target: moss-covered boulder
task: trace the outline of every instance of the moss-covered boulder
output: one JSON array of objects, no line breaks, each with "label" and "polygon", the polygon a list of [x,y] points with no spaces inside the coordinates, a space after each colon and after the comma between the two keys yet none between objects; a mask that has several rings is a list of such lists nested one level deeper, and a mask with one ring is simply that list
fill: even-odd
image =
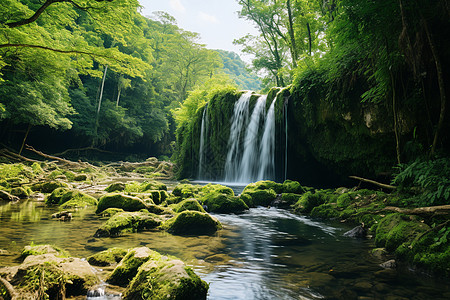
[{"label": "moss-covered boulder", "polygon": [[282,191],[283,193],[302,194],[307,191],[301,186],[301,185],[299,182],[290,180],[285,180],[282,185]]},{"label": "moss-covered boulder", "polygon": [[205,213],[194,211],[184,211],[179,214],[163,223],[162,228],[173,234],[184,235],[192,235],[213,234],[222,227],[219,221],[211,216],[207,213]]},{"label": "moss-covered boulder", "polygon": [[88,180],[88,178],[87,174],[75,174],[74,179],[72,180],[77,181],[84,181]]},{"label": "moss-covered boulder", "polygon": [[141,192],[144,192],[150,190],[158,190],[167,191],[167,187],[164,183],[156,181],[145,181],[147,182],[143,182],[140,187]]},{"label": "moss-covered boulder", "polygon": [[50,181],[42,183],[37,183],[32,185],[31,188],[34,191],[39,191],[45,193],[50,193],[54,191],[56,189],[60,187],[68,187],[68,185],[66,183],[58,181]]},{"label": "moss-covered boulder", "polygon": [[150,193],[154,204],[159,205],[163,203],[169,196],[169,194],[164,190],[147,190],[146,193]]},{"label": "moss-covered boulder", "polygon": [[12,188],[10,192],[12,195],[18,197],[22,199],[28,198],[31,193],[31,189],[30,188],[22,187],[14,187],[16,188]]},{"label": "moss-covered boulder", "polygon": [[281,208],[289,208],[296,203],[297,203],[301,196],[300,194],[290,193],[284,193],[282,194],[277,196],[276,200],[273,202],[272,203],[273,206]]},{"label": "moss-covered boulder", "polygon": [[57,257],[69,257],[69,253],[66,251],[56,246],[52,245],[44,244],[46,245],[35,245],[25,246],[21,254],[21,259],[25,259],[27,257],[31,255],[35,255],[51,254],[56,256]]},{"label": "moss-covered boulder", "polygon": [[202,280],[187,266],[181,261],[177,259],[164,256],[154,252],[149,260],[140,266],[136,275],[123,295],[123,299],[136,299],[155,300],[178,299],[203,300],[207,298],[208,284]]},{"label": "moss-covered boulder", "polygon": [[[261,190],[273,190],[276,194],[280,194],[285,191],[284,190],[283,184],[277,183],[273,181],[267,180],[262,180],[264,181],[260,181],[253,183],[251,183],[244,188],[243,192],[247,192]],[[285,187],[290,186],[290,182],[287,182]]]},{"label": "moss-covered boulder", "polygon": [[416,237],[428,231],[430,227],[424,223],[422,223],[417,217],[394,213],[386,216],[380,221],[376,229],[376,233],[375,242],[378,247],[385,247],[389,251],[394,251],[405,242],[407,247],[413,242]]},{"label": "moss-covered boulder", "polygon": [[102,217],[106,217],[109,218],[115,215],[116,214],[120,213],[125,212],[123,209],[119,208],[108,208],[106,209],[100,213],[98,214]]},{"label": "moss-covered boulder", "polygon": [[302,195],[299,200],[295,203],[293,207],[295,212],[298,213],[310,213],[313,209],[314,207],[318,206],[327,202],[327,198],[325,194],[318,191],[314,192],[314,193],[310,191]]},{"label": "moss-covered boulder", "polygon": [[248,190],[246,191],[244,190],[240,197],[241,200],[245,202],[248,207],[264,206],[268,206],[275,200],[277,196],[276,192],[272,189],[268,189],[264,190]]},{"label": "moss-covered boulder", "polygon": [[182,199],[190,198],[194,198],[197,197],[202,189],[202,187],[198,185],[188,184],[178,184],[174,189],[172,192],[173,195]]},{"label": "moss-covered boulder", "polygon": [[124,287],[128,285],[129,283],[136,275],[140,266],[149,260],[157,253],[153,251],[146,247],[140,247],[129,250],[128,252],[122,259],[113,271],[108,277],[106,281],[111,284],[122,286]]},{"label": "moss-covered boulder", "polygon": [[126,184],[121,182],[117,182],[109,185],[105,190],[106,191],[109,193],[115,192],[119,191],[118,192],[124,191],[126,187]]},{"label": "moss-covered boulder", "polygon": [[108,208],[120,208],[126,211],[138,211],[142,209],[146,208],[146,204],[140,199],[136,197],[121,194],[117,193],[110,193],[112,194],[107,194],[101,197],[99,200],[96,212],[97,214]]},{"label": "moss-covered boulder", "polygon": [[63,195],[69,191],[69,189],[62,187],[60,187],[56,189],[50,194],[45,197],[45,202],[50,205],[53,204],[60,204],[61,198],[62,200]]},{"label": "moss-covered boulder", "polygon": [[230,188],[222,185],[216,184],[208,184],[201,189],[200,196],[200,200],[202,204],[206,206],[208,211],[212,212],[221,213],[240,213],[248,209],[247,204],[240,198],[235,196],[233,190]]},{"label": "moss-covered boulder", "polygon": [[97,199],[93,197],[82,192],[75,190],[71,190],[73,191],[67,191],[61,198],[59,204],[60,204],[60,208],[64,209],[75,208],[81,208],[89,206],[96,206],[98,203]]},{"label": "moss-covered boulder", "polygon": [[145,210],[137,212],[124,212],[115,214],[102,225],[96,232],[94,236],[97,237],[104,237],[115,236],[120,235],[124,233],[131,233],[146,230],[152,229],[158,227],[161,223],[161,219],[156,215],[152,214]]},{"label": "moss-covered boulder", "polygon": [[88,257],[87,260],[91,265],[98,266],[110,266],[119,263],[128,252],[127,250],[120,248],[115,247],[100,252],[95,254]]},{"label": "moss-covered boulder", "polygon": [[180,213],[187,210],[193,211],[197,211],[205,213],[205,211],[201,205],[200,205],[199,201],[194,198],[188,198],[190,199],[186,199],[175,205],[174,210],[176,213]]}]

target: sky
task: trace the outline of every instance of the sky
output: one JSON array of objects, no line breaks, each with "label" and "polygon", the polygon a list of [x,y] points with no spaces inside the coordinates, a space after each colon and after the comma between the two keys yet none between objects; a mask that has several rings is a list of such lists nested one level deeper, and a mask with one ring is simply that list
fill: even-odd
[{"label": "sky", "polygon": [[257,31],[253,24],[249,21],[239,18],[237,12],[241,9],[236,0],[138,0],[143,7],[142,14],[145,16],[151,16],[154,11],[164,11],[175,17],[178,26],[185,30],[199,33],[201,37],[201,43],[206,44],[207,48],[212,49],[221,49],[235,52],[239,54],[244,60],[248,61],[250,57],[246,57],[240,52],[241,47],[233,44],[233,40],[240,38],[250,33],[256,35]]}]

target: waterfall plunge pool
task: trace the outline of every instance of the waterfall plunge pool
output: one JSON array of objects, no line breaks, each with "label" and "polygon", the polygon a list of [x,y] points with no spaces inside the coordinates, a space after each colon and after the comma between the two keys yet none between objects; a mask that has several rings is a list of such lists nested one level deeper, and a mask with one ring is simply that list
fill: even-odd
[{"label": "waterfall plunge pool", "polygon": [[373,240],[358,240],[344,237],[342,233],[351,228],[339,223],[317,221],[276,208],[254,208],[241,215],[214,215],[222,222],[224,229],[212,236],[175,236],[159,230],[126,235],[114,238],[94,238],[93,235],[102,222],[94,215],[94,209],[76,210],[72,222],[59,222],[51,219],[51,214],[57,211],[57,207],[49,207],[40,201],[27,200],[17,203],[0,204],[0,249],[6,249],[11,255],[0,255],[0,266],[18,265],[14,260],[23,247],[33,242],[37,244],[54,244],[69,251],[72,256],[85,257],[111,247],[131,248],[141,246],[146,246],[162,253],[179,257],[194,269],[197,274],[210,284],[208,299],[214,300],[249,299],[430,299],[449,299],[450,293],[448,282],[418,274],[406,269],[386,270],[378,265],[384,261],[369,254],[374,248]]}]

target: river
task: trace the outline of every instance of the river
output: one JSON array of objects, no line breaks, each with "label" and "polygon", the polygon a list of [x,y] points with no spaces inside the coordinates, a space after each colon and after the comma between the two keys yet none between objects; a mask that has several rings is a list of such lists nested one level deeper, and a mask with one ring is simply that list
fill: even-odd
[{"label": "river", "polygon": [[72,256],[85,257],[111,247],[130,248],[140,246],[146,246],[162,253],[179,257],[194,269],[198,275],[210,284],[208,300],[253,299],[450,299],[449,282],[421,274],[404,267],[393,270],[380,268],[379,264],[388,258],[377,258],[370,253],[374,249],[373,240],[360,240],[344,237],[343,233],[352,227],[336,222],[324,222],[293,214],[288,211],[275,208],[254,208],[241,215],[215,215],[222,223],[225,228],[212,236],[176,236],[160,231],[143,232],[114,238],[94,238],[93,235],[102,222],[90,208],[76,211],[72,222],[62,222],[51,219],[51,214],[58,211],[58,207],[48,207],[43,202],[30,199],[16,203],[0,203],[0,248],[8,251],[0,256],[0,267],[19,264],[14,260],[25,245],[33,244],[54,244],[69,251]]}]

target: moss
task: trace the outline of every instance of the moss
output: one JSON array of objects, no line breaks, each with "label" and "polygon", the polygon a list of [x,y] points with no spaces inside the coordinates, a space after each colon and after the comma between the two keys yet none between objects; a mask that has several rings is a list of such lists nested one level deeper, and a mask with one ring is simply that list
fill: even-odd
[{"label": "moss", "polygon": [[140,185],[140,191],[143,192],[150,190],[160,190],[167,191],[167,186],[163,183],[156,181],[148,181],[144,182]]},{"label": "moss", "polygon": [[36,162],[34,162],[31,166],[33,173],[38,175],[44,173],[44,171],[41,166],[40,163]]},{"label": "moss", "polygon": [[45,201],[48,204],[59,204],[63,195],[69,191],[67,188],[63,188],[61,187],[56,189],[51,193],[52,194],[46,196]]},{"label": "moss", "polygon": [[222,185],[216,184],[208,184],[201,189],[200,196],[200,200],[202,204],[207,206],[207,210],[212,212],[221,213],[239,213],[244,211],[248,209],[248,207],[244,201],[238,197],[235,197],[232,189],[228,187]]},{"label": "moss", "polygon": [[327,198],[324,193],[318,192],[318,191],[314,193],[312,192],[308,192],[302,195],[298,202],[294,204],[293,208],[296,213],[308,213],[312,211],[314,207],[318,206],[327,202]]},{"label": "moss", "polygon": [[146,247],[141,247],[139,248],[135,248],[129,251],[123,258],[110,275],[108,276],[107,281],[108,283],[121,286],[127,286],[128,284],[137,273],[140,266],[152,258],[152,257],[159,258],[158,254],[151,250]]},{"label": "moss", "polygon": [[348,194],[350,193],[345,193],[341,195],[337,198],[337,203],[338,207],[344,208],[345,207],[349,206],[354,201],[352,197]]},{"label": "moss", "polygon": [[198,201],[194,198],[188,198],[190,199],[186,199],[179,203],[175,206],[174,211],[177,213],[179,213],[186,210],[195,211],[197,211],[205,213],[205,211]]},{"label": "moss", "polygon": [[143,210],[138,212],[123,212],[114,214],[111,218],[106,221],[96,232],[94,236],[97,237],[103,237],[116,236],[120,235],[124,233],[131,233],[146,230],[152,229],[158,227],[161,223],[161,219],[156,215],[152,214],[147,211]]},{"label": "moss", "polygon": [[283,202],[290,206],[295,204],[296,203],[297,203],[301,196],[301,195],[294,193],[289,193],[287,192],[282,194],[281,198]]},{"label": "moss", "polygon": [[203,300],[207,298],[208,284],[202,280],[188,267],[178,259],[162,256],[156,253],[149,261],[140,266],[137,274],[132,281],[124,294],[124,299],[167,300],[165,299],[178,300],[186,299],[199,300]]},{"label": "moss", "polygon": [[126,184],[120,182],[116,182],[109,185],[105,190],[106,191],[109,193],[115,192],[118,191],[124,191],[126,187]]},{"label": "moss", "polygon": [[194,211],[184,211],[168,220],[162,225],[162,228],[173,234],[188,235],[211,234],[222,228],[222,227],[219,221],[211,216],[207,213],[205,213]]},{"label": "moss", "polygon": [[88,176],[85,174],[75,174],[75,176],[73,180],[76,181],[84,181],[88,180]]},{"label": "moss", "polygon": [[100,215],[103,217],[108,217],[108,218],[113,216],[118,213],[124,212],[124,210],[120,208],[107,208],[107,209],[101,212]]},{"label": "moss", "polygon": [[282,185],[282,189],[283,193],[304,194],[303,193],[307,191],[302,187],[300,183],[296,181],[286,180],[285,180]]},{"label": "moss", "polygon": [[62,209],[73,208],[77,208],[89,206],[96,206],[98,202],[95,198],[82,192],[75,190],[71,190],[73,191],[68,191],[62,195],[62,196],[59,202],[60,206]]},{"label": "moss", "polygon": [[[244,188],[243,193],[247,192],[248,193],[253,191],[266,190],[272,190],[277,194],[281,194],[283,191],[283,184],[278,183],[271,181],[268,180],[264,181],[259,181],[248,185]],[[287,182],[285,187],[292,187],[296,185],[291,182]]]},{"label": "moss", "polygon": [[323,204],[313,208],[311,212],[311,216],[320,218],[331,219],[336,218],[340,216],[340,214],[335,208],[332,204]]},{"label": "moss", "polygon": [[57,181],[48,181],[50,182],[41,183],[37,183],[31,186],[31,189],[34,191],[40,191],[44,193],[50,193],[54,191],[56,189],[60,187],[67,187],[69,186],[65,183]]},{"label": "moss", "polygon": [[265,190],[258,190],[252,191],[250,190],[244,191],[241,197],[245,194],[248,195],[243,197],[245,198],[241,198],[242,200],[247,199],[249,195],[251,199],[250,201],[246,200],[250,203],[245,202],[249,207],[264,206],[268,206],[275,200],[277,195],[275,191],[271,189],[267,189]]},{"label": "moss", "polygon": [[174,196],[179,197],[183,199],[190,198],[198,196],[198,195],[202,189],[202,187],[198,185],[186,184],[178,184],[174,189],[172,193]]},{"label": "moss", "polygon": [[115,208],[120,208],[126,211],[137,211],[146,207],[145,203],[139,198],[125,195],[116,193],[113,193],[102,196],[99,201],[96,212],[97,214],[108,208],[114,207]]},{"label": "moss", "polygon": [[113,265],[120,262],[123,258],[128,252],[127,250],[120,248],[115,247],[100,252],[95,254],[88,257],[87,260],[91,265],[98,266],[108,266]]},{"label": "moss", "polygon": [[33,244],[29,246],[25,246],[21,254],[21,259],[25,259],[27,257],[31,255],[53,254],[57,257],[69,257],[69,253],[66,251],[56,246],[47,244],[45,245],[35,245]]},{"label": "moss", "polygon": [[11,189],[10,194],[11,194],[18,197],[22,199],[29,197],[29,196],[31,193],[31,189],[27,187],[16,187]]},{"label": "moss", "polygon": [[385,247],[389,251],[395,251],[402,243],[410,244],[417,236],[426,231],[429,230],[429,226],[411,217],[395,213],[397,214],[391,214],[383,218],[378,225],[376,231],[376,235],[375,239],[376,245],[380,247]]}]

